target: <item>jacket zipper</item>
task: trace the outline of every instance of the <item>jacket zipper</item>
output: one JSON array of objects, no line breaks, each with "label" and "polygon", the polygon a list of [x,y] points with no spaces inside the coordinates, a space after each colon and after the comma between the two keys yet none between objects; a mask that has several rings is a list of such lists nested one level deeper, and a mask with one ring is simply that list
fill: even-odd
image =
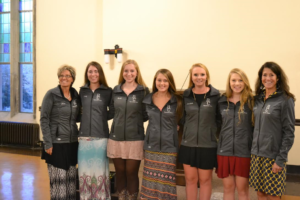
[{"label": "jacket zipper", "polygon": [[257,155],[259,152],[259,140],[261,125],[261,114],[262,116],[263,109],[265,105],[265,100],[264,103],[260,112],[259,121],[259,133],[257,139]]},{"label": "jacket zipper", "polygon": [[[198,137],[199,139],[199,130],[200,122],[199,124],[200,114],[200,109],[201,105],[199,106],[198,107],[198,120],[197,133],[197,148],[199,146],[198,141],[199,141]],[[199,105],[197,103],[196,101],[196,105]]]},{"label": "jacket zipper", "polygon": [[73,100],[72,98],[70,105],[70,110],[71,110],[69,123],[70,127],[70,142],[71,144],[72,130],[71,122],[72,112],[72,104]]},{"label": "jacket zipper", "polygon": [[90,106],[90,131],[89,135],[91,136],[91,132],[93,131],[91,131],[92,127],[92,104],[93,100],[94,92],[92,92],[92,96]]},{"label": "jacket zipper", "polygon": [[233,123],[233,155],[235,155],[234,142],[235,144],[235,118],[236,110],[236,106],[234,103],[234,108]]},{"label": "jacket zipper", "polygon": [[[161,145],[162,141],[161,136],[161,123],[162,115],[162,111],[160,111],[160,153],[161,151]],[[163,110],[163,109],[162,108],[162,110]]]},{"label": "jacket zipper", "polygon": [[127,115],[126,117],[127,113],[126,115],[127,111],[127,107],[128,99],[129,94],[126,98],[125,107],[125,112],[124,125],[124,141],[126,141],[126,121]]}]

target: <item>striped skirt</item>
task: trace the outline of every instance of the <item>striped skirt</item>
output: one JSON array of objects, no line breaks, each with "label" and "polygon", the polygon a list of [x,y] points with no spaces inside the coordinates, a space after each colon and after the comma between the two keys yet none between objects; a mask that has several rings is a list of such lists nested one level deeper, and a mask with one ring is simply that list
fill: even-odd
[{"label": "striped skirt", "polygon": [[166,153],[146,151],[145,150],[144,167],[142,185],[140,194],[141,198],[152,199],[177,200],[176,181],[176,161],[177,153]]},{"label": "striped skirt", "polygon": [[79,138],[78,157],[78,168],[79,180],[80,200],[91,200],[89,199],[97,200],[106,200],[111,199],[110,192],[109,166],[109,161],[107,155],[107,138],[96,139],[98,138],[85,138]]}]

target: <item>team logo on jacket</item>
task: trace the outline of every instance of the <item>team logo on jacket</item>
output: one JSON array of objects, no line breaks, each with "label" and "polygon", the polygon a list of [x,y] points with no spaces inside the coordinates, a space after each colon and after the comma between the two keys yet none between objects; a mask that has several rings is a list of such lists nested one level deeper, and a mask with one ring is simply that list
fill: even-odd
[{"label": "team logo on jacket", "polygon": [[66,104],[65,102],[61,102],[62,107],[63,105],[67,105]]},{"label": "team logo on jacket", "polygon": [[212,107],[210,103],[211,103],[210,99],[208,97],[206,100],[206,104],[202,105],[205,107]]},{"label": "team logo on jacket", "polygon": [[187,105],[193,105],[193,102],[189,102],[191,103],[187,103]]},{"label": "team logo on jacket", "polygon": [[163,113],[172,113],[171,110],[171,106],[169,105],[167,105],[167,110]]},{"label": "team logo on jacket", "polygon": [[136,95],[133,95],[132,97],[132,101],[129,102],[131,103],[138,103],[136,100]]},{"label": "team logo on jacket", "polygon": [[262,113],[265,114],[271,114],[269,113],[270,105],[267,105],[267,106],[264,112]]},{"label": "team logo on jacket", "polygon": [[72,108],[73,107],[77,107],[77,102],[75,101],[74,100]]},{"label": "team logo on jacket", "polygon": [[94,99],[94,101],[103,101],[101,99],[101,95],[99,94],[98,93]]}]

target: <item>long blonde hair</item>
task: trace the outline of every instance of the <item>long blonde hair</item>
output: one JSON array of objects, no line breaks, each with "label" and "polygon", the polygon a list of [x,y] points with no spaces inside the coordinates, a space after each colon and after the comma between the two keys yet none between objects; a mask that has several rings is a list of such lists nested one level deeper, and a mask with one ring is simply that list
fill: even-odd
[{"label": "long blonde hair", "polygon": [[193,65],[192,66],[189,71],[190,71],[190,75],[189,84],[188,88],[193,88],[194,86],[194,84],[192,80],[192,71],[195,67],[199,67],[205,70],[207,79],[206,80],[205,84],[206,84],[207,87],[210,83],[210,76],[209,72],[207,68],[204,64],[198,63],[197,63]]},{"label": "long blonde hair", "polygon": [[[254,105],[254,100],[252,90],[250,86],[249,81],[246,74],[240,69],[236,68],[235,68],[231,70],[228,76],[226,87],[225,95],[227,98],[228,106],[229,108],[229,100],[228,100],[233,94],[232,90],[230,86],[230,79],[232,74],[238,74],[241,78],[244,83],[244,88],[242,92],[241,93],[240,102],[240,106],[238,114],[239,119],[239,123],[241,121],[240,114],[240,113],[244,111],[243,109],[245,104],[248,103],[248,106],[252,112],[252,110]],[[253,114],[252,116],[252,124],[253,122]]]},{"label": "long blonde hair", "polygon": [[136,61],[134,60],[130,60],[130,59],[126,61],[125,61],[122,66],[120,72],[118,84],[121,84],[125,82],[125,80],[123,76],[124,69],[126,65],[131,64],[133,64],[134,65],[137,72],[137,75],[135,79],[135,82],[139,84],[140,85],[142,85],[145,89],[146,85],[143,79],[141,74],[140,69]]}]

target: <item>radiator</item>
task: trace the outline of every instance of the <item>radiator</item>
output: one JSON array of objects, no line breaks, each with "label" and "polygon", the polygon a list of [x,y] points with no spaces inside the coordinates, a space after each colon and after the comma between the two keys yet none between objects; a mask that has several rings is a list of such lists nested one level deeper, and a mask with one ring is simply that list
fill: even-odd
[{"label": "radiator", "polygon": [[3,145],[19,145],[31,147],[33,148],[38,146],[39,141],[39,125],[37,124],[25,123],[5,122],[1,122],[0,120],[0,144]]}]

